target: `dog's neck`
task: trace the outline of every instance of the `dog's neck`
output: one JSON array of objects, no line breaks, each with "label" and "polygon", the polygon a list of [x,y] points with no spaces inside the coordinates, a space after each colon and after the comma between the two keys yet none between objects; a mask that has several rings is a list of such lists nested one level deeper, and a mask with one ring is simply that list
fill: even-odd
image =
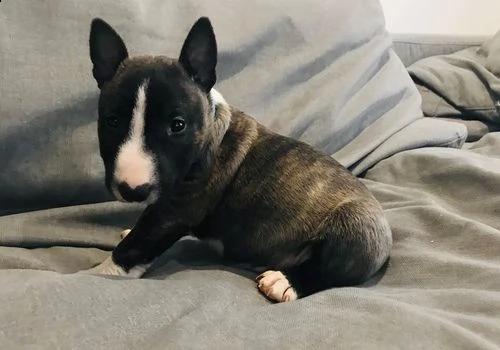
[{"label": "dog's neck", "polygon": [[206,116],[204,121],[205,125],[202,132],[198,136],[201,140],[202,151],[199,158],[194,162],[185,177],[184,182],[192,183],[197,182],[209,176],[212,171],[219,154],[224,137],[230,126],[231,122],[231,108],[221,94],[213,88],[208,95],[208,99],[210,111]]},{"label": "dog's neck", "polygon": [[[259,125],[257,121],[229,105],[221,94],[217,90],[211,89],[209,96],[209,101],[212,112],[206,122],[207,127],[203,136],[205,139],[205,151],[196,168],[206,175],[213,172],[219,180],[224,181],[232,177],[239,167],[241,163],[250,149],[258,134]],[[196,177],[200,174],[197,170],[192,176]]]},{"label": "dog's neck", "polygon": [[218,91],[212,90],[209,96],[210,107],[214,114],[207,114],[208,118],[204,134],[199,136],[205,138],[205,150],[200,158],[192,167],[183,182],[183,186],[178,188],[176,194],[168,199],[168,203],[174,203],[177,209],[188,205],[189,222],[201,222],[213,205],[219,201],[225,189],[232,180],[251,149],[253,144],[262,130],[257,121],[235,108],[230,106]]}]

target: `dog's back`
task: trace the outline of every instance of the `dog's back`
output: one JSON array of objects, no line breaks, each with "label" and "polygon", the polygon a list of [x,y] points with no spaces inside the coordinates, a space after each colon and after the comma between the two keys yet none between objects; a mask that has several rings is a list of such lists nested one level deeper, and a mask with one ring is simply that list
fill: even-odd
[{"label": "dog's back", "polygon": [[[214,176],[220,178],[222,173],[227,182],[219,202],[196,232],[199,237],[221,241],[225,258],[255,266],[273,266],[278,270],[288,269],[306,263],[315,265],[318,270],[328,269],[323,277],[317,276],[315,283],[322,280],[327,284],[343,285],[357,283],[367,278],[379,269],[388,257],[392,242],[390,228],[377,201],[362,183],[332,158],[299,141],[273,133],[242,112],[231,107],[231,123],[219,148],[219,160],[214,167]],[[299,292],[306,294],[313,284],[307,283],[308,287]],[[226,170],[232,168],[234,173],[229,175]]]}]

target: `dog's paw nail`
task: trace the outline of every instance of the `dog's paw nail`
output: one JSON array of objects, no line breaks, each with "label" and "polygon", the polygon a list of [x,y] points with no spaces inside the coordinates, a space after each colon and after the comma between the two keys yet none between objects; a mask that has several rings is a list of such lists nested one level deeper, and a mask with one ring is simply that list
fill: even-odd
[{"label": "dog's paw nail", "polygon": [[266,271],[256,277],[256,281],[260,281],[261,280],[265,277],[271,273],[275,272],[276,271],[268,270],[270,271]]},{"label": "dog's paw nail", "polygon": [[265,295],[270,299],[277,302],[286,302],[296,300],[298,297],[296,292],[286,277],[282,272],[269,270],[258,276],[258,289]]}]

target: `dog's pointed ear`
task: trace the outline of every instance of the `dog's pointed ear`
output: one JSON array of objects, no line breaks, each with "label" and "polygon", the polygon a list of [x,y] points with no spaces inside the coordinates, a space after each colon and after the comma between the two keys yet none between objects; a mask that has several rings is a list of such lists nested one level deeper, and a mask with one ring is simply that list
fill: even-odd
[{"label": "dog's pointed ear", "polygon": [[89,39],[90,53],[90,57],[93,64],[93,75],[97,82],[99,88],[103,87],[103,84],[112,79],[120,63],[128,57],[127,49],[122,39],[110,25],[100,18],[96,18],[92,20]]},{"label": "dog's pointed ear", "polygon": [[212,25],[207,17],[200,17],[192,27],[183,45],[179,59],[179,62],[191,77],[204,91],[208,93],[214,85],[216,81],[217,47],[216,40]]}]

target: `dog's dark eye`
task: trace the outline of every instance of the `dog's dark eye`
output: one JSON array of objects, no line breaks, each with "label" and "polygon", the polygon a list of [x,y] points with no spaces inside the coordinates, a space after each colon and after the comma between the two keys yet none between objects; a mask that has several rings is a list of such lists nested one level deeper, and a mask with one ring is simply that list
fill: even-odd
[{"label": "dog's dark eye", "polygon": [[119,121],[117,117],[113,115],[106,117],[105,121],[106,125],[110,128],[114,128],[118,127],[119,123]]},{"label": "dog's dark eye", "polygon": [[178,134],[184,131],[186,127],[186,125],[185,120],[181,117],[175,117],[172,121],[170,125],[170,129],[169,130],[171,134]]}]

